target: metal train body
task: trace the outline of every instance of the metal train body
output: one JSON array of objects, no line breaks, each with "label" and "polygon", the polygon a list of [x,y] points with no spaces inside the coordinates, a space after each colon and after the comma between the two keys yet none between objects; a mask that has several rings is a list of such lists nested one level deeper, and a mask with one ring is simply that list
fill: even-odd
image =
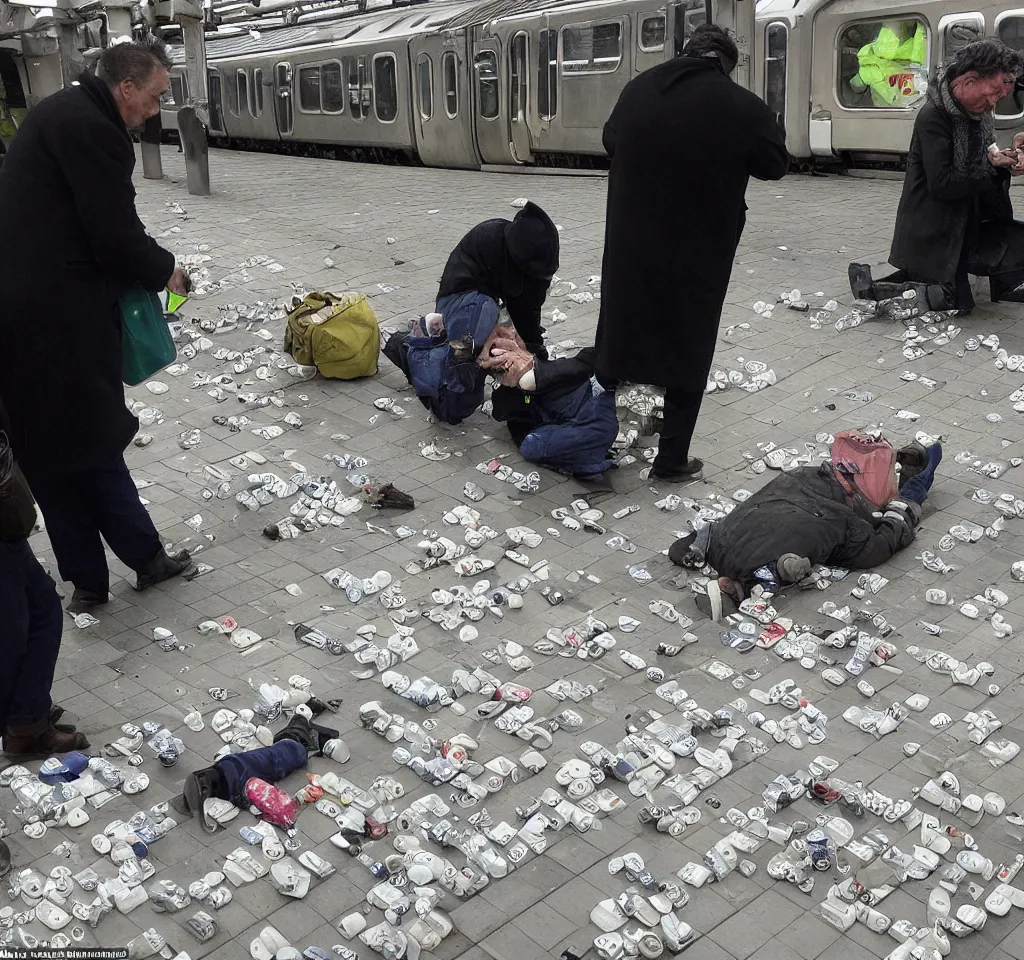
[{"label": "metal train body", "polygon": [[[917,107],[923,100],[902,107],[876,103],[867,91],[852,89],[851,78],[857,74],[858,52],[886,24],[899,24],[904,37],[923,24],[926,42],[926,65],[930,75],[958,46],[980,37],[995,37],[1024,52],[1024,0],[965,2],[952,0],[762,0],[758,6],[753,58],[755,78],[753,88],[784,121],[790,154],[803,161],[840,160],[851,166],[894,163],[906,157]],[[1012,134],[1024,128],[1024,104],[1019,97],[1006,97],[993,112],[1001,146],[1009,146]]]},{"label": "metal train body", "polygon": [[[854,89],[861,51],[886,26],[906,37],[923,30],[924,58],[920,73],[930,76],[952,50],[978,36],[994,36],[1024,51],[1024,6],[990,0],[968,4],[956,0],[759,0],[755,17],[748,0],[499,0],[486,4],[439,0],[422,6],[373,13],[349,20],[268,30],[263,35],[209,40],[211,101],[220,100],[213,136],[256,143],[289,141],[394,151],[436,166],[469,167],[563,162],[603,156],[600,131],[623,86],[637,73],[675,55],[693,27],[707,17],[736,29],[742,53],[736,80],[764,97],[785,125],[790,153],[797,161],[896,166],[904,160],[926,81],[919,76],[916,100],[903,104],[876,103],[871,90]],[[1024,104],[1017,94],[1002,101],[994,112],[1001,142],[1024,127]],[[174,127],[173,108],[165,112],[164,125]]]},{"label": "metal train body", "polygon": [[[749,28],[740,30],[742,44],[749,43],[753,30],[751,0],[627,0],[493,0],[487,3],[435,0],[431,3],[321,24],[300,24],[227,38],[208,37],[207,50],[211,137],[249,145],[290,143],[332,146],[415,157],[427,165],[471,169],[603,156],[602,127],[623,86],[637,73],[674,55],[696,25],[709,16],[735,27],[737,13],[750,12]],[[175,64],[170,98],[162,117],[165,128],[175,128],[175,111],[187,95],[183,64]],[[750,82],[749,54],[737,72],[738,82]]]}]

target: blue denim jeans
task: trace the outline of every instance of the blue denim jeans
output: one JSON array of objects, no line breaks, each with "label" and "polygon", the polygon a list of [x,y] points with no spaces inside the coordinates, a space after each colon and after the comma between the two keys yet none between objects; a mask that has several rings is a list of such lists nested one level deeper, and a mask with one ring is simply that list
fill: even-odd
[{"label": "blue denim jeans", "polygon": [[54,583],[36,559],[27,540],[0,541],[0,727],[28,725],[48,718],[52,705],[50,694],[63,630],[63,613]]}]

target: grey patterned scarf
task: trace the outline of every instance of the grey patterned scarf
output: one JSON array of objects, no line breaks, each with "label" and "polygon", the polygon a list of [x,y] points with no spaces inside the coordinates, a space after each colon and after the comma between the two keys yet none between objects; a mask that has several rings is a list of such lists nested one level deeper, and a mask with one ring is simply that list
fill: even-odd
[{"label": "grey patterned scarf", "polygon": [[927,96],[935,106],[950,117],[953,129],[953,164],[956,175],[961,179],[982,180],[991,176],[992,168],[988,158],[988,147],[995,139],[992,119],[989,113],[975,116],[964,111],[953,95],[946,74],[941,72],[936,82],[929,85]]}]

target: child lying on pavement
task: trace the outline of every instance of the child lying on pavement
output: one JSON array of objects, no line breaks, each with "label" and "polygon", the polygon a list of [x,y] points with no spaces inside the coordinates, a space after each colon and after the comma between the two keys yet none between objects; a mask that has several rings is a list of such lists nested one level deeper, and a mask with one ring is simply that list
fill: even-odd
[{"label": "child lying on pavement", "polygon": [[594,348],[584,348],[575,357],[549,360],[532,355],[518,336],[507,327],[501,328],[507,335],[493,338],[477,360],[480,366],[502,376],[501,383],[492,393],[493,418],[505,424],[524,458],[581,479],[593,478],[610,468],[609,450],[618,433],[614,393],[603,389],[594,377]]},{"label": "child lying on pavement", "polygon": [[927,448],[916,442],[896,452],[896,461],[901,464],[899,498],[878,507],[860,495],[851,496],[830,462],[781,473],[723,519],[674,541],[668,555],[674,564],[695,569],[709,564],[720,576],[707,585],[712,613],[720,613],[722,593],[739,603],[758,583],[771,593],[783,585],[802,581],[817,563],[865,570],[884,562],[911,543],[943,450],[938,442]]}]

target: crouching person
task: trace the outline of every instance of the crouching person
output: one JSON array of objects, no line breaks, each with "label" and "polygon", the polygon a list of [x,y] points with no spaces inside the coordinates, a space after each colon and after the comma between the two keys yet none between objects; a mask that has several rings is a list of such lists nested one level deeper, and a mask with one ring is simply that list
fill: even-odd
[{"label": "crouching person", "polygon": [[505,422],[514,441],[525,459],[582,479],[593,479],[611,467],[609,451],[618,433],[614,393],[603,389],[594,378],[595,349],[586,347],[574,357],[554,360],[541,359],[532,354],[519,337],[505,338],[499,336],[492,340],[477,362],[482,368],[503,374],[501,384],[492,394],[494,420]]},{"label": "crouching person", "polygon": [[384,345],[383,352],[406,376],[421,402],[436,418],[456,426],[483,404],[486,374],[475,362],[498,323],[499,309],[497,302],[483,293],[469,291],[444,298],[443,313],[432,313],[412,321],[409,330],[392,334]]},{"label": "crouching person", "polygon": [[[851,434],[837,436],[837,441],[851,438],[864,449],[873,444],[876,449],[859,463],[856,449],[851,458],[840,457],[834,444],[831,462],[781,473],[724,518],[678,540],[670,547],[669,556],[674,564],[695,569],[709,564],[720,576],[707,584],[711,613],[717,619],[721,611],[721,595],[740,603],[759,584],[769,593],[807,577],[818,563],[865,570],[883,563],[911,543],[943,451],[938,443],[926,448],[916,442],[895,452],[886,442]],[[892,456],[887,471],[884,464],[887,449]],[[901,467],[897,494],[897,461]]]},{"label": "crouching person", "polygon": [[51,702],[51,689],[61,644],[64,616],[55,586],[34,555],[28,540],[36,521],[34,500],[13,456],[6,434],[0,429],[0,661],[0,723],[4,752],[8,757],[25,759],[87,749],[89,744],[84,734],[76,732],[73,725],[59,723],[62,711]]}]

